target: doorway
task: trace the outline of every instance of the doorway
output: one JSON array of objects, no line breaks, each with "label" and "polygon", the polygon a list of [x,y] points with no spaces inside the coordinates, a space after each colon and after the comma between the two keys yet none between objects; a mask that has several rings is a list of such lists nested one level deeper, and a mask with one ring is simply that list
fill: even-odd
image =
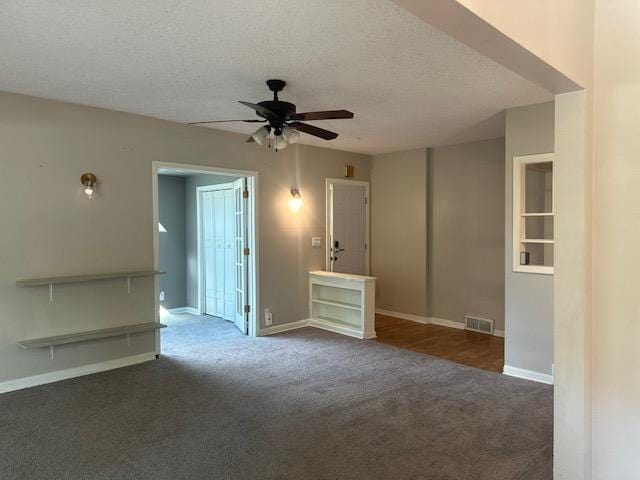
[{"label": "doorway", "polygon": [[369,275],[370,270],[369,251],[369,182],[351,180],[326,178],[327,231],[327,271],[361,275]]},{"label": "doorway", "polygon": [[[175,322],[183,331],[186,324],[202,324],[212,321],[228,325],[231,329],[250,336],[258,336],[258,252],[256,224],[258,173],[254,172],[176,163],[152,162],[154,231],[153,236],[155,269],[165,272],[155,282],[155,302],[156,321],[160,322],[161,310],[164,324],[167,315],[180,316]],[[181,210],[176,205],[179,194],[166,199],[168,178],[182,184],[183,198],[183,234],[176,226],[181,222],[171,222],[167,212]],[[176,242],[168,238],[181,238],[185,247],[182,253]],[[156,354],[161,353],[160,335],[156,335]],[[169,327],[164,334],[164,342],[169,340]],[[184,286],[180,287],[181,274]],[[182,262],[182,271],[177,267]]]}]

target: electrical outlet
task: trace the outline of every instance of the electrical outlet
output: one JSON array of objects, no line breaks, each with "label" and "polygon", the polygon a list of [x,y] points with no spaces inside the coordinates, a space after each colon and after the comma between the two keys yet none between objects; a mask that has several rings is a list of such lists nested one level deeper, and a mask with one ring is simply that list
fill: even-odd
[{"label": "electrical outlet", "polygon": [[161,301],[165,301],[165,291],[160,291],[159,300]]},{"label": "electrical outlet", "polygon": [[267,326],[271,326],[272,324],[272,313],[271,313],[269,308],[266,308],[264,311],[264,315],[265,325]]}]

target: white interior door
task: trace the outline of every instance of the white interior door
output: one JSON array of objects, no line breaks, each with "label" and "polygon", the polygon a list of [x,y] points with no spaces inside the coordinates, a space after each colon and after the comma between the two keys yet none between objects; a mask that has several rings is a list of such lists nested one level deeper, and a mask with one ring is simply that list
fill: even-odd
[{"label": "white interior door", "polygon": [[226,184],[207,187],[199,187],[201,216],[202,248],[202,260],[204,287],[204,313],[231,321],[235,320],[235,216],[234,192],[232,184]]},{"label": "white interior door", "polygon": [[200,196],[202,244],[202,253],[203,257],[202,262],[204,270],[204,313],[210,315],[217,316],[216,293],[215,249],[214,210],[214,191],[201,191]]},{"label": "white interior door", "polygon": [[329,240],[330,270],[335,272],[368,275],[368,210],[367,185],[360,182],[352,182],[329,182]]},{"label": "white interior door", "polygon": [[246,179],[242,178],[233,183],[234,208],[235,272],[235,311],[234,322],[238,328],[246,335],[248,328],[248,313],[245,308],[248,303],[248,266],[247,255],[245,255],[245,248],[248,248],[247,219],[248,202],[244,192],[247,192]]},{"label": "white interior door", "polygon": [[234,193],[233,189],[223,189],[224,215],[224,267],[223,318],[234,322],[235,314],[235,210]]}]

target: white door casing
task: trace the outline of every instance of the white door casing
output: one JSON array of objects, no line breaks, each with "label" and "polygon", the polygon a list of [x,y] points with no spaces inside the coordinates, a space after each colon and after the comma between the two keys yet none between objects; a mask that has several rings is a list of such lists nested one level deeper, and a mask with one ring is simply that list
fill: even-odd
[{"label": "white door casing", "polygon": [[351,180],[333,179],[327,179],[326,183],[327,189],[327,270],[338,272],[365,275],[369,275],[369,183]]}]

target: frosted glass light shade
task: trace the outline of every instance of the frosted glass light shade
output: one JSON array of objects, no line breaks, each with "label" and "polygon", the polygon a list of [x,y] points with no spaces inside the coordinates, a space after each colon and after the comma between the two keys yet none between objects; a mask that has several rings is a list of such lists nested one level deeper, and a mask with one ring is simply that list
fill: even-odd
[{"label": "frosted glass light shade", "polygon": [[289,127],[284,127],[283,130],[282,134],[285,140],[290,144],[294,144],[298,142],[300,136],[299,132]]},{"label": "frosted glass light shade", "polygon": [[260,145],[262,145],[269,135],[269,129],[265,126],[260,126],[251,136],[254,141]]},{"label": "frosted glass light shade", "polygon": [[287,144],[288,144],[283,135],[279,135],[274,138],[274,142],[273,145],[276,150],[281,150],[285,148],[286,148]]}]

